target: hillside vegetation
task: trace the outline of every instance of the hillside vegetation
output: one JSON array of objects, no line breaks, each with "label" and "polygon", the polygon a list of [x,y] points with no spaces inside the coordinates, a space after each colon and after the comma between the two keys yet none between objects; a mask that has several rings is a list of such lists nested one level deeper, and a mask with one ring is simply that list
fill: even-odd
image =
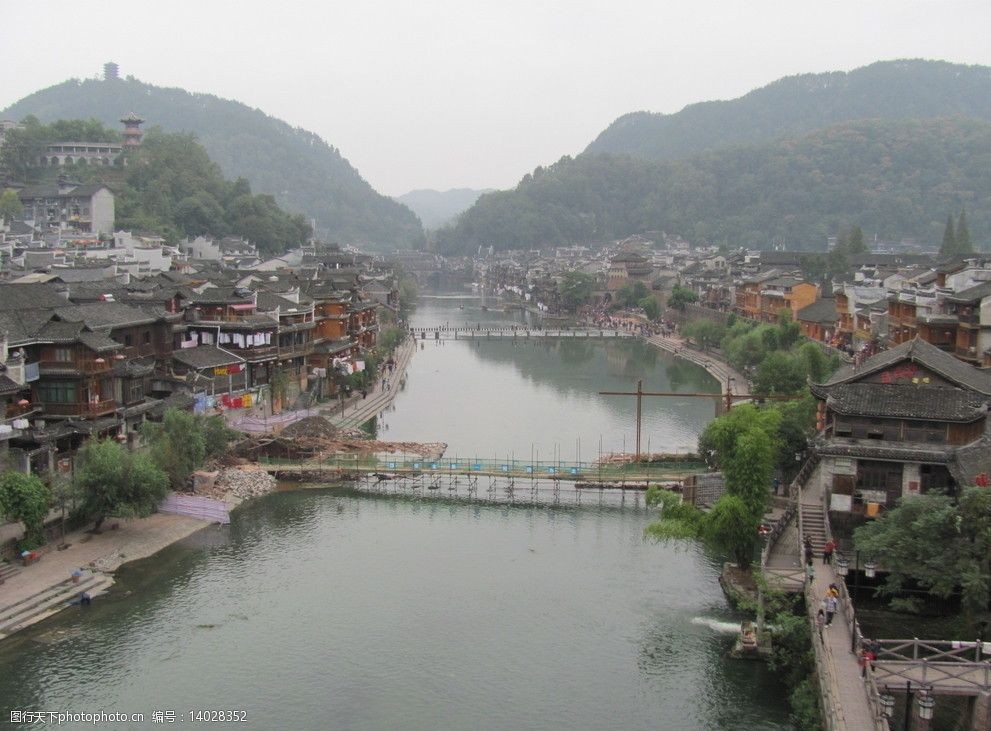
[{"label": "hillside vegetation", "polygon": [[991,68],[918,60],[879,62],[853,71],[800,75],[783,78],[734,100],[695,103],[672,115],[638,112],[619,117],[588,146],[586,153],[628,154],[647,160],[679,159],[733,144],[766,142],[785,137],[797,137],[832,124],[862,119],[901,119],[964,116],[991,121]]},{"label": "hillside vegetation", "polygon": [[94,118],[113,128],[120,128],[118,119],[132,111],[168,132],[192,132],[228,178],[246,178],[255,190],[272,195],[286,209],[316,219],[319,234],[333,241],[404,248],[423,244],[424,236],[421,225],[412,211],[374,190],[338,151],[313,133],[289,125],[241,103],[203,94],[192,94],[180,89],[161,88],[129,78],[117,80],[71,80],[32,94],[0,112],[0,118],[20,120],[32,114],[44,122],[75,118]]},{"label": "hillside vegetation", "polygon": [[255,243],[262,252],[276,253],[305,242],[310,234],[310,226],[304,217],[283,212],[271,195],[253,195],[247,180],[228,181],[191,134],[168,134],[155,127],[146,134],[141,148],[128,154],[126,163],[108,167],[80,164],[55,168],[40,168],[29,164],[39,156],[47,143],[61,138],[85,142],[115,141],[116,132],[106,128],[97,120],[61,120],[45,126],[32,117],[27,117],[24,128],[11,131],[0,155],[0,168],[14,172],[20,180],[31,183],[43,182],[62,174],[80,182],[102,182],[115,192],[116,229],[158,232],[174,243],[183,236],[193,237],[204,234],[220,237],[229,234],[240,235]]},{"label": "hillside vegetation", "polygon": [[862,121],[839,124],[796,139],[717,150],[680,161],[648,162],[628,156],[583,154],[527,174],[514,190],[486,194],[452,226],[437,233],[437,246],[444,252],[469,252],[484,244],[502,248],[528,248],[617,238],[639,232],[666,231],[696,242],[765,248],[774,241],[793,249],[824,249],[827,237],[848,226],[859,225],[867,238],[898,239],[912,237],[921,242],[939,242],[948,213],[965,206],[973,239],[980,246],[991,231],[991,124],[964,118],[914,121]]}]

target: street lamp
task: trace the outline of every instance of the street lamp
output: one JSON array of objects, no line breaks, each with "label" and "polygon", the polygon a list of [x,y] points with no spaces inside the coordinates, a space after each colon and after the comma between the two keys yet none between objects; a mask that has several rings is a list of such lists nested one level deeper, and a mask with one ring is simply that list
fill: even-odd
[{"label": "street lamp", "polygon": [[885,693],[879,696],[879,702],[882,714],[884,717],[889,719],[894,717],[895,707],[895,699],[893,695]]},{"label": "street lamp", "polygon": [[848,576],[849,568],[849,560],[843,557],[837,558],[836,567],[836,572],[839,576],[844,577]]},{"label": "street lamp", "polygon": [[918,700],[918,708],[919,718],[922,720],[930,720],[933,718],[935,702],[934,698],[929,690],[921,691]]},{"label": "street lamp", "polygon": [[875,578],[876,574],[876,563],[872,560],[868,560],[864,565],[864,571],[865,577],[871,579]]}]

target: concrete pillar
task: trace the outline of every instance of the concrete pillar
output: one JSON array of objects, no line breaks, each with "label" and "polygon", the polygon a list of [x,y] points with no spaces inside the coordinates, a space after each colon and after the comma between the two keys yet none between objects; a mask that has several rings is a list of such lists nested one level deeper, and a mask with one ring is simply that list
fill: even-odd
[{"label": "concrete pillar", "polygon": [[971,731],[985,731],[991,727],[991,692],[984,692],[972,699],[971,723],[970,727]]}]

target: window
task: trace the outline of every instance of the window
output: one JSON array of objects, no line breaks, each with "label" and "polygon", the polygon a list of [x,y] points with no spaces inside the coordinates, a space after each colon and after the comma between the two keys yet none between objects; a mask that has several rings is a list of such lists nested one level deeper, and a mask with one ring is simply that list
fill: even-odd
[{"label": "window", "polygon": [[72,355],[72,348],[55,348],[54,352],[55,354],[55,360],[59,362],[70,362],[73,360]]},{"label": "window", "polygon": [[134,403],[140,401],[144,398],[144,382],[140,379],[128,379],[125,396],[127,403]]},{"label": "window", "polygon": [[128,334],[124,336],[124,343],[125,347],[130,347],[134,344],[133,343],[132,335]]},{"label": "window", "polygon": [[150,344],[151,342],[151,335],[150,331],[146,330],[143,334],[143,343],[146,344]]},{"label": "window", "polygon": [[38,395],[40,400],[44,403],[77,403],[77,383],[70,381],[52,381],[38,384]]}]

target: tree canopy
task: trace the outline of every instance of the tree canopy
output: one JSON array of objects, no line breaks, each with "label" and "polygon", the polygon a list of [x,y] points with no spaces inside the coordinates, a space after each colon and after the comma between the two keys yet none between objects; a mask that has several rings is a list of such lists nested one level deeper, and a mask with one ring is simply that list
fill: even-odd
[{"label": "tree canopy", "polygon": [[82,499],[79,510],[82,515],[95,523],[94,530],[98,531],[106,517],[144,517],[152,513],[166,496],[169,484],[168,476],[155,465],[145,453],[128,451],[113,439],[89,441],[80,449],[75,477]]},{"label": "tree canopy", "polygon": [[588,153],[527,174],[514,189],[486,194],[451,226],[437,232],[437,247],[443,253],[472,253],[479,245],[505,249],[526,249],[612,239],[661,231],[682,236],[695,243],[766,248],[775,240],[793,250],[820,251],[834,232],[861,229],[859,240],[869,237],[896,241],[910,237],[921,243],[939,242],[945,212],[968,200],[968,222],[981,237],[991,226],[991,170],[985,150],[991,149],[991,123],[965,119],[895,121],[873,120],[840,123],[796,138],[710,151],[684,160],[651,162],[626,156]]},{"label": "tree canopy", "polygon": [[913,579],[937,596],[948,597],[959,588],[962,592],[963,606],[969,629],[976,631],[980,623],[991,620],[988,608],[991,601],[991,490],[985,487],[969,487],[964,490],[958,502],[946,495],[926,494],[902,498],[897,507],[882,514],[878,519],[856,529],[854,535],[856,548],[877,560],[889,571],[881,591],[895,594]]},{"label": "tree canopy", "polygon": [[8,471],[0,475],[0,515],[7,520],[22,522],[25,527],[25,533],[21,545],[22,550],[35,548],[44,542],[44,521],[48,513],[51,500],[50,492],[44,483],[36,476],[13,471]]}]

